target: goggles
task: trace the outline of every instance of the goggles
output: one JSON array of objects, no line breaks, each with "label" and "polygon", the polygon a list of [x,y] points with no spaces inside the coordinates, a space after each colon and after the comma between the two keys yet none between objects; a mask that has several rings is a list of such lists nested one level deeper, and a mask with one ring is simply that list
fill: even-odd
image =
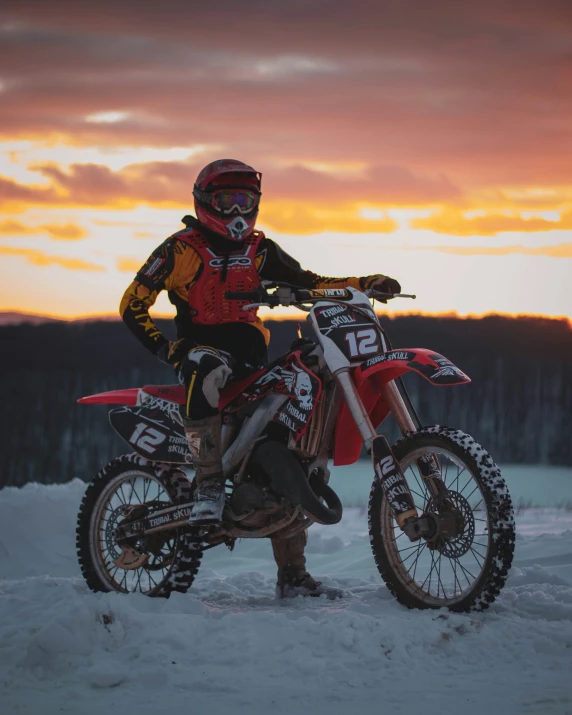
[{"label": "goggles", "polygon": [[248,214],[258,207],[260,194],[257,191],[248,189],[220,189],[213,192],[210,204],[218,213],[230,214],[236,210],[240,214]]}]

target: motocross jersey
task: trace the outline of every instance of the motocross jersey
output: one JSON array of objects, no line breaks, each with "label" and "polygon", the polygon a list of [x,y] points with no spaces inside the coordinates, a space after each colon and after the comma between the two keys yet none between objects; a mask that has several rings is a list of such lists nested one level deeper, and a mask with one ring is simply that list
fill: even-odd
[{"label": "motocross jersey", "polygon": [[[202,276],[205,272],[205,254],[183,238],[189,235],[189,226],[201,228],[194,217],[184,217],[183,222],[188,227],[172,235],[152,253],[124,294],[120,307],[120,313],[127,326],[146,348],[155,354],[168,341],[158,328],[149,313],[161,291],[166,290],[170,301],[176,308],[175,322],[178,339],[187,339],[197,345],[208,345],[230,353],[238,362],[258,365],[263,363],[270,334],[258,317],[253,314],[251,321],[245,322],[231,320],[227,322],[201,321],[202,313],[194,286],[200,286]],[[254,248],[254,268],[260,280],[281,281],[305,288],[321,288],[352,287],[363,290],[363,280],[355,277],[337,278],[324,277],[302,269],[299,263],[280,248],[278,244],[259,233]],[[229,252],[220,251],[221,269],[217,277],[224,291],[231,290],[230,268],[223,270],[225,262],[229,263]],[[244,251],[244,241],[232,251]],[[218,253],[211,247],[210,252]]]}]

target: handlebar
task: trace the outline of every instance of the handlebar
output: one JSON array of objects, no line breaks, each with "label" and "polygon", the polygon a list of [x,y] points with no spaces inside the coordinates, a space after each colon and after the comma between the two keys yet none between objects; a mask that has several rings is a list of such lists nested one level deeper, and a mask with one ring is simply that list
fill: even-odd
[{"label": "handlebar", "polygon": [[[327,300],[338,300],[342,301],[351,299],[352,293],[345,288],[329,289],[306,289],[282,283],[267,283],[253,291],[228,291],[224,293],[226,300],[237,300],[249,302],[243,309],[263,305],[271,307],[297,305]],[[416,295],[383,293],[369,289],[363,292],[369,297],[383,302],[398,297],[415,299]],[[274,293],[269,293],[267,289],[276,289]]]}]

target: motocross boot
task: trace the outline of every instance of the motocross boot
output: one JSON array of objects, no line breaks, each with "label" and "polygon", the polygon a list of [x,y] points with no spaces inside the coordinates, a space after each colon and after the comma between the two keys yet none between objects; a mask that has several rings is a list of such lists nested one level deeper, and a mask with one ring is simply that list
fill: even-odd
[{"label": "motocross boot", "polygon": [[288,538],[284,539],[275,538],[271,540],[275,559],[278,566],[278,577],[276,589],[276,597],[280,599],[311,596],[316,597],[324,595],[331,600],[343,597],[343,592],[338,589],[328,587],[317,581],[308,573],[305,567],[306,563],[304,549],[307,542],[307,530]]},{"label": "motocross boot", "polygon": [[196,486],[194,497],[195,501],[189,516],[189,524],[196,524],[218,523],[221,519],[225,503],[225,481],[222,471],[221,432],[221,414],[198,420],[185,419],[185,433],[194,459],[196,470],[195,480]]}]

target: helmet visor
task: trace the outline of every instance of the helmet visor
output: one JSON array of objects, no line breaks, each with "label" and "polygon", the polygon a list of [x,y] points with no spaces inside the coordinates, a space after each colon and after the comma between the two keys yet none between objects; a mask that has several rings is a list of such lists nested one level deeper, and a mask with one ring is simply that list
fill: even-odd
[{"label": "helmet visor", "polygon": [[259,200],[259,193],[253,190],[245,189],[221,189],[213,192],[211,206],[217,211],[224,214],[230,214],[235,211],[241,214],[247,214],[251,212],[258,206]]}]

